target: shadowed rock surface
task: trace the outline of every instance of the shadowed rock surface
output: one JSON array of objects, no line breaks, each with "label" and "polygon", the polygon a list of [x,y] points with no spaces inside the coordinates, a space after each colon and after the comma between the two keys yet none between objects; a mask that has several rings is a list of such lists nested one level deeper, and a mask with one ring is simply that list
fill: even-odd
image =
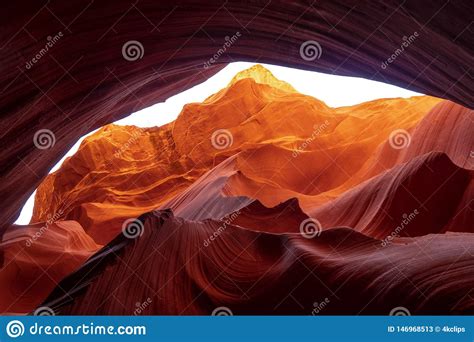
[{"label": "shadowed rock surface", "polygon": [[[167,98],[205,80],[231,61],[247,61],[277,64],[341,75],[359,76],[394,84],[430,95],[448,99],[470,108],[474,108],[472,66],[473,51],[472,10],[470,1],[394,1],[364,2],[349,0],[308,2],[304,1],[257,1],[253,2],[231,1],[220,3],[197,1],[166,2],[118,0],[113,2],[72,0],[68,1],[19,1],[4,4],[0,19],[0,119],[2,147],[0,151],[0,196],[3,200],[0,215],[2,233],[14,222],[23,204],[63,154],[85,133]],[[55,134],[55,145],[48,149],[37,149],[33,143],[35,132],[46,128]],[[306,41],[317,41],[323,50],[318,60],[309,54],[303,59],[299,49]],[[129,41],[138,41],[143,47],[133,62],[123,57],[122,48]],[[416,32],[419,36],[400,53],[402,45]],[[225,44],[238,33],[239,37],[230,47]],[[392,55],[396,58],[383,69],[382,65]]]},{"label": "shadowed rock surface", "polygon": [[[474,266],[472,229],[473,159],[472,110],[451,102],[427,96],[376,100],[349,107],[333,108],[316,99],[300,94],[289,85],[274,78],[267,70],[257,66],[238,74],[228,86],[200,103],[187,104],[176,121],[164,126],[142,129],[109,125],[84,140],[78,152],[67,160],[59,170],[45,178],[37,193],[33,221],[39,223],[59,213],[63,214],[57,224],[72,222],[87,244],[78,248],[84,258],[65,267],[52,263],[51,272],[59,268],[58,287],[44,281],[42,293],[27,293],[32,296],[31,304],[14,308],[16,312],[31,312],[41,302],[59,314],[131,314],[144,302],[149,303],[141,314],[209,314],[217,307],[226,306],[236,314],[308,314],[323,301],[327,304],[320,314],[387,314],[395,307],[405,307],[413,314],[473,314],[472,271]],[[39,253],[48,254],[50,248],[62,250],[62,243],[48,240],[48,244],[38,244]],[[29,271],[38,269],[32,261]]]},{"label": "shadowed rock surface", "polygon": [[[390,246],[382,247],[379,241],[344,227],[325,230],[317,238],[307,239],[298,234],[275,234],[271,232],[258,232],[239,226],[229,225],[207,246],[202,243],[219,228],[220,223],[214,220],[190,221],[174,217],[171,211],[157,211],[142,216],[143,234],[133,241],[121,235],[93,257],[81,269],[64,280],[43,305],[53,309],[57,314],[92,315],[132,315],[142,301],[151,303],[140,314],[188,315],[192,314],[209,315],[217,307],[227,306],[235,314],[253,315],[258,314],[311,314],[318,302],[325,301],[329,303],[320,314],[388,314],[392,308],[400,306],[408,308],[412,314],[473,314],[474,300],[465,294],[472,290],[473,242],[472,234],[453,233],[445,235],[427,235],[422,237],[396,239]],[[286,214],[280,217],[286,221]]]}]

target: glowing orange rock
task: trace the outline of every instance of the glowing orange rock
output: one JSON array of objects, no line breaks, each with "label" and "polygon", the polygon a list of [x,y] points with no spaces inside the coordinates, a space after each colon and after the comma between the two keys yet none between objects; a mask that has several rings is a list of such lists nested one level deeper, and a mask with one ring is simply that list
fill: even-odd
[{"label": "glowing orange rock", "polygon": [[[472,313],[474,301],[464,294],[472,287],[472,257],[466,251],[472,247],[473,212],[470,208],[473,192],[472,111],[451,102],[425,96],[402,99],[381,99],[349,107],[333,108],[316,99],[300,94],[258,65],[237,75],[228,86],[200,103],[186,104],[176,121],[161,127],[144,128],[108,125],[86,139],[75,155],[67,159],[60,169],[46,178],[37,191],[33,222],[43,221],[60,211],[68,221],[58,222],[39,245],[30,262],[6,253],[12,264],[24,262],[22,269],[6,268],[0,274],[7,285],[17,270],[22,278],[20,288],[27,290],[28,272],[38,271],[35,260],[41,260],[57,274],[53,279],[64,279],[43,303],[66,314],[132,314],[137,301],[152,301],[146,311],[150,314],[206,314],[219,305],[231,306],[237,313],[302,314],[311,312],[315,288],[319,295],[331,297],[332,305],[326,313],[358,313],[387,314],[394,306],[409,305],[414,313]],[[28,295],[14,311],[26,312],[42,300],[53,285],[44,280],[44,290],[25,291]],[[121,232],[127,219],[137,218],[140,232],[134,241]],[[7,296],[3,304],[5,311],[10,311],[16,287],[4,285]],[[21,250],[20,240],[13,235],[5,250]],[[71,256],[74,260],[56,261],[51,250]],[[99,248],[99,244],[109,244],[74,272],[78,265]],[[407,287],[404,278],[392,270],[402,269],[415,286]],[[288,298],[288,285],[296,281],[301,283]],[[418,289],[428,294],[420,300]],[[76,242],[72,248],[67,247],[71,239]],[[354,288],[361,294],[354,298]]]},{"label": "glowing orange rock", "polygon": [[328,194],[335,196],[384,170],[372,171],[368,176],[352,177],[374,166],[370,159],[387,140],[391,132],[397,129],[411,130],[433,106],[442,100],[426,96],[407,99],[382,99],[350,107],[332,108],[317,99],[298,93],[288,84],[277,79],[267,70],[260,66],[255,66],[236,75],[229,86],[200,103],[192,103],[185,106],[176,121],[161,127],[143,128],[108,125],[84,140],[78,152],[66,160],[60,170],[48,176],[38,189],[32,222],[41,221],[67,204],[66,218],[78,221],[97,243],[108,243],[121,230],[124,220],[160,207],[183,191],[205,173],[229,157],[241,152],[236,159],[238,171],[257,187],[258,191],[231,189],[232,196],[244,195],[261,200],[264,204],[273,206],[290,198]]},{"label": "glowing orange rock", "polygon": [[1,246],[1,250],[4,254],[4,264],[0,271],[0,291],[2,295],[0,299],[0,312],[4,314],[14,314],[31,312],[54,289],[58,282],[74,271],[90,256],[100,248],[84,231],[78,222],[71,221],[61,221],[53,223],[42,223],[26,226],[13,225],[5,234]]}]

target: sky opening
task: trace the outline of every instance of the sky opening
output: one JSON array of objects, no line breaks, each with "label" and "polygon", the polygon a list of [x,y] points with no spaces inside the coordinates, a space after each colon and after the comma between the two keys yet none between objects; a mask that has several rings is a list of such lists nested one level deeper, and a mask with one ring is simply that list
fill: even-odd
[{"label": "sky opening", "polygon": [[[272,65],[261,64],[272,72],[275,77],[292,85],[298,92],[312,96],[324,102],[329,106],[334,107],[348,106],[381,98],[390,98],[418,96],[424,95],[392,85],[362,78],[332,75]],[[230,64],[206,81],[168,99],[164,102],[156,104],[136,112],[113,123],[119,125],[133,125],[141,127],[161,126],[176,119],[185,104],[195,102],[202,102],[209,96],[217,92],[228,85],[232,78],[239,72],[255,65],[255,63],[243,62],[235,62]],[[25,204],[18,219],[15,223],[23,225],[28,224],[32,216],[35,191]],[[96,131],[93,131],[79,139],[76,143],[50,171],[51,173],[59,169],[65,159],[75,153],[78,149],[82,140]]]}]

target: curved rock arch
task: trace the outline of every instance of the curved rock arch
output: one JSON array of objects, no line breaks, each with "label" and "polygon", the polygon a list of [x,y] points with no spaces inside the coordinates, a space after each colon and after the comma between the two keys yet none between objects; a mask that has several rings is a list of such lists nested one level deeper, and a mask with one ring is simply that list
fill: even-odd
[{"label": "curved rock arch", "polygon": [[[122,0],[103,2],[73,0],[67,2],[49,1],[32,5],[28,0],[6,4],[1,14],[0,65],[0,122],[2,127],[1,174],[0,192],[3,202],[0,221],[4,227],[12,223],[18,215],[22,205],[52,167],[80,136],[98,127],[119,119],[132,112],[163,100],[200,82],[214,74],[231,61],[249,61],[276,64],[329,73],[365,77],[451,100],[474,109],[472,67],[473,54],[472,9],[468,1],[381,1],[377,3],[354,1],[297,1],[289,3],[282,1],[229,1],[216,4],[202,1],[180,1],[164,3]],[[49,129],[55,134],[55,145],[49,149],[39,150],[33,143],[33,135],[40,129]],[[312,61],[303,60],[299,52],[301,44],[309,40],[318,41],[322,50],[321,58]],[[143,45],[143,57],[135,61],[127,61],[122,54],[122,46],[133,39]],[[384,69],[380,65],[399,49],[404,40],[416,32],[419,36]],[[237,33],[241,36],[223,53],[218,53],[228,38]],[[203,67],[215,54],[219,57],[208,67]]]}]

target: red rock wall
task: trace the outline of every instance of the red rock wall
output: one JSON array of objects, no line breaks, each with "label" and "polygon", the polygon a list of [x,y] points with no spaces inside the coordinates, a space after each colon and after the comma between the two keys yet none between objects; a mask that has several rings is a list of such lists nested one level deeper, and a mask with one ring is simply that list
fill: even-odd
[{"label": "red rock wall", "polygon": [[[259,65],[237,74],[229,86],[201,102],[186,105],[176,120],[164,126],[142,129],[132,126],[107,125],[84,140],[76,154],[67,159],[59,170],[47,176],[37,191],[33,222],[59,219],[31,249],[15,239],[21,231],[34,232],[35,225],[15,227],[6,234],[7,251],[22,252],[20,259],[9,253],[8,266],[0,270],[6,294],[25,289],[20,298],[31,298],[18,304],[8,296],[3,302],[3,309],[18,312],[32,311],[41,301],[56,314],[132,314],[142,302],[147,302],[146,314],[208,314],[223,305],[237,314],[311,314],[315,302],[328,301],[323,314],[386,314],[400,306],[414,314],[469,314],[473,312],[472,285],[473,211],[471,207],[474,174],[472,110],[446,100],[426,96],[375,100],[348,107],[332,108],[314,98],[300,94]],[[37,280],[42,291],[31,291],[25,284],[28,274],[42,271],[35,259],[50,263],[51,278]],[[55,252],[69,252],[72,262],[54,262]],[[80,243],[65,249],[63,241],[76,238]],[[78,268],[81,258],[98,251]],[[19,263],[18,280],[11,281]],[[49,279],[61,282],[54,289]]]},{"label": "red rock wall", "polygon": [[[41,2],[20,0],[3,4],[0,16],[0,119],[2,148],[0,152],[0,195],[2,199],[0,221],[4,229],[15,220],[23,204],[49,170],[74,143],[78,138],[93,129],[121,118],[132,112],[163,100],[206,79],[229,62],[239,60],[264,62],[343,75],[359,76],[393,84],[451,100],[473,109],[472,85],[472,9],[469,1],[385,1],[381,2],[337,1],[308,2],[259,1],[253,2],[229,1],[224,4],[200,1],[157,2],[153,1],[57,1]],[[138,40],[144,47],[143,58],[129,62],[122,55],[122,45],[131,40]],[[50,129],[55,135],[55,145],[48,149],[40,150],[33,143],[35,133],[41,129]],[[321,57],[313,61],[301,59],[300,46],[307,40],[317,41],[322,49]],[[380,66],[401,46],[404,37],[411,37],[416,31],[419,35],[396,60],[384,69]],[[208,69],[203,66],[226,42],[225,37],[233,37],[239,31],[240,37]],[[51,45],[46,53],[42,52],[48,41]]]}]

